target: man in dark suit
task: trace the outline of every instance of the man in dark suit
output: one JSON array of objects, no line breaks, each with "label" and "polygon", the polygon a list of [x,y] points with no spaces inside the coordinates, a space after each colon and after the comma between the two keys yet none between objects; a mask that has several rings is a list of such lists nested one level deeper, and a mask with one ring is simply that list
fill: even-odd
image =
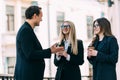
[{"label": "man in dark suit", "polygon": [[42,17],[43,15],[40,7],[36,6],[30,6],[26,11],[25,13],[26,19],[25,23],[22,25],[18,32],[16,40],[17,57],[16,60],[15,73],[14,78],[15,76],[15,80],[43,80],[45,64],[44,58],[49,58],[51,57],[51,53],[55,53],[59,51],[63,50],[63,47],[56,47],[56,45],[55,44],[49,48],[47,49],[43,49],[33,30],[36,27],[34,26],[39,26],[40,21],[42,21]]}]

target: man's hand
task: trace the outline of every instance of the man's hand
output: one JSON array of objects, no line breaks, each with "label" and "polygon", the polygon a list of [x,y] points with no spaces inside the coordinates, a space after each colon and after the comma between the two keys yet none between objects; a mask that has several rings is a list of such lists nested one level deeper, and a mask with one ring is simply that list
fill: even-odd
[{"label": "man's hand", "polygon": [[50,47],[51,51],[51,53],[56,53],[64,50],[64,47],[57,47],[55,43],[54,45],[53,45]]}]

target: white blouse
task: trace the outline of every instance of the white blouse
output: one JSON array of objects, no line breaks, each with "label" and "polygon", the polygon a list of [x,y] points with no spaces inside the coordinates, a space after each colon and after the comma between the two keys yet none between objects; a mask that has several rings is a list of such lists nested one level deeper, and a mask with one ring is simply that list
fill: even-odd
[{"label": "white blouse", "polygon": [[[64,40],[64,46],[65,44],[64,48],[67,53],[68,48],[70,44],[69,44],[68,40]],[[70,61],[70,55],[68,53],[68,56],[66,58],[67,61]],[[58,60],[62,59],[60,58],[62,57],[57,55],[56,58]]]}]

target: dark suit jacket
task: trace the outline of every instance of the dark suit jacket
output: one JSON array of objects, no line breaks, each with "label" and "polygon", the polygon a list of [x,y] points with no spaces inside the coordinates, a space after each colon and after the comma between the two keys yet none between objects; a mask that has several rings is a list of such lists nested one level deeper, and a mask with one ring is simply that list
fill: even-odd
[{"label": "dark suit jacket", "polygon": [[84,62],[84,53],[83,55],[84,51],[83,44],[81,40],[78,40],[78,54],[76,55],[73,54],[71,50],[71,46],[69,46],[67,52],[70,56],[70,61],[67,61],[65,57],[61,57],[61,59],[59,60],[56,59],[56,54],[54,59],[54,63],[57,67],[57,70],[55,80],[81,80],[81,74],[80,70],[79,65],[82,65]]},{"label": "dark suit jacket", "polygon": [[44,58],[50,58],[51,56],[51,52],[50,48],[46,49],[43,50],[41,45],[38,40],[33,30],[30,25],[26,22],[21,26],[21,27],[18,32],[16,40],[17,56],[16,64],[15,69],[15,80],[43,80],[44,71],[45,65]]},{"label": "dark suit jacket", "polygon": [[94,46],[95,48],[98,52],[97,56],[95,57],[88,58],[89,62],[93,65],[93,80],[117,80],[116,77],[116,64],[118,60],[118,48],[119,50],[118,45],[116,38],[112,36],[105,36],[101,42],[102,43],[98,44],[99,41],[97,40],[95,41]]}]

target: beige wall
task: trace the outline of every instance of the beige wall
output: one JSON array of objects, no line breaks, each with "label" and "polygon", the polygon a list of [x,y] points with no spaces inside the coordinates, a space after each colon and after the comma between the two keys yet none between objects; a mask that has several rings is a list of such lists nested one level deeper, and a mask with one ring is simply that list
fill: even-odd
[{"label": "beige wall", "polygon": [[[113,33],[116,37],[118,41],[118,43],[120,45],[120,1],[117,0],[114,0],[114,5],[112,5],[112,7],[108,8],[108,16],[109,16],[109,18],[111,20],[111,24],[112,24],[112,31]],[[119,75],[120,75],[120,72],[119,72],[120,71],[120,58],[118,60],[117,66],[116,66],[117,68],[116,68],[116,71],[117,71],[117,80],[120,80],[120,76]],[[120,53],[120,50],[119,50],[119,53]],[[120,54],[119,55],[120,56]],[[119,47],[120,47],[120,46]]]},{"label": "beige wall", "polygon": [[0,73],[3,73],[3,60],[2,60],[3,58],[2,55],[3,57],[2,52],[2,36],[1,35],[3,31],[5,24],[5,5],[4,0],[0,0],[0,28],[1,26],[0,31]]}]

